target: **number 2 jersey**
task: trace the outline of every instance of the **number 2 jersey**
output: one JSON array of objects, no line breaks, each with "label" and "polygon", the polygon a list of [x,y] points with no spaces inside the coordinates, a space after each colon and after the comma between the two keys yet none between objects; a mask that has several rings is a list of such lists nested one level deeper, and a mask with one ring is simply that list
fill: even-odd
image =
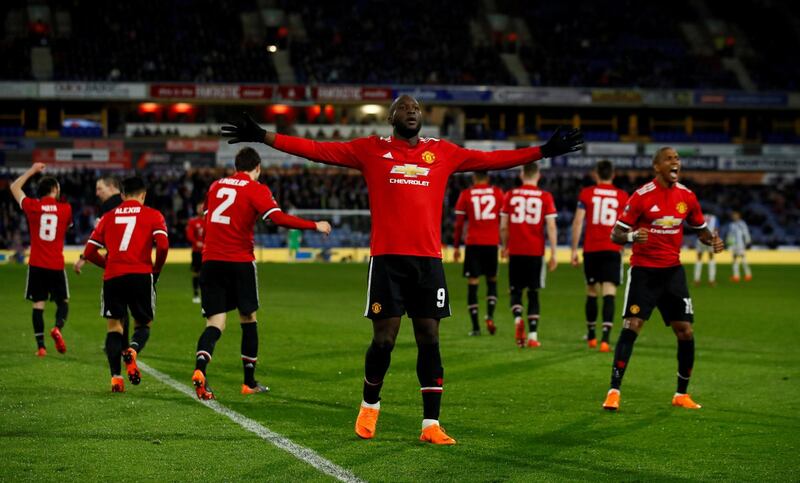
[{"label": "number 2 jersey", "polygon": [[640,187],[630,198],[617,224],[626,229],[633,230],[643,227],[649,231],[648,240],[644,243],[633,243],[631,265],[644,267],[665,268],[680,265],[680,252],[683,236],[683,228],[684,220],[692,229],[703,229],[706,224],[700,205],[694,193],[682,184],[676,183],[670,187],[665,187],[655,180]]},{"label": "number 2 jersey", "polygon": [[499,235],[500,211],[503,201],[503,193],[500,188],[486,184],[477,184],[469,188],[465,189],[460,194],[455,206],[456,221],[454,231],[454,246],[459,248],[465,217],[467,222],[467,230],[466,245],[482,245],[497,246],[500,241]]},{"label": "number 2 jersey", "polygon": [[[88,243],[107,250],[105,264],[104,281],[127,274],[150,274],[154,272],[154,266],[152,259],[152,253],[155,237],[163,237],[165,243],[168,236],[164,218],[159,211],[141,204],[136,200],[129,199],[124,201],[117,207],[108,212],[103,216],[91,235]],[[161,266],[156,266],[155,271],[159,271]],[[162,258],[166,258],[165,251]]]},{"label": "number 2 jersey", "polygon": [[30,250],[29,265],[50,270],[64,270],[64,259],[63,250],[66,231],[72,224],[72,209],[68,203],[58,202],[52,197],[44,197],[40,199],[25,197],[21,200],[20,205],[27,219],[30,235]]},{"label": "number 2 jersey", "polygon": [[611,241],[610,236],[614,226],[628,199],[627,193],[611,184],[602,183],[582,189],[578,198],[578,208],[582,208],[586,211],[583,247],[585,253],[603,251],[614,251],[618,252],[623,248]]},{"label": "number 2 jersey", "polygon": [[545,219],[558,217],[552,194],[533,185],[523,185],[506,193],[501,214],[508,217],[508,235],[507,248],[509,255],[543,256],[545,249]]}]

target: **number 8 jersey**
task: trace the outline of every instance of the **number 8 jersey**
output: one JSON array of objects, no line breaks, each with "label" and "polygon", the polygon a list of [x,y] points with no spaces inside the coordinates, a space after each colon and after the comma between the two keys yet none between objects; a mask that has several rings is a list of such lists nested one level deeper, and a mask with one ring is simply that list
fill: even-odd
[{"label": "number 8 jersey", "polygon": [[585,222],[586,226],[583,247],[585,253],[603,251],[621,251],[622,246],[611,241],[610,236],[614,226],[628,199],[627,193],[611,184],[602,183],[582,189],[578,198],[578,208],[583,208],[586,212]]},{"label": "number 8 jersey", "polygon": [[501,214],[508,217],[508,244],[507,248],[509,255],[543,256],[545,247],[545,219],[558,216],[552,194],[534,185],[525,184],[506,193]]},{"label": "number 8 jersey", "polygon": [[26,196],[21,200],[20,205],[27,218],[30,235],[30,252],[29,265],[52,270],[64,270],[64,261],[63,250],[66,230],[72,223],[72,209],[68,203],[58,202],[52,197],[44,197],[40,199],[34,199]]},{"label": "number 8 jersey", "polygon": [[134,199],[128,199],[104,215],[91,235],[88,243],[107,250],[107,255],[104,276],[105,280],[129,274],[153,274],[152,252],[156,235],[167,237],[167,231],[163,215],[157,210],[144,206]]}]

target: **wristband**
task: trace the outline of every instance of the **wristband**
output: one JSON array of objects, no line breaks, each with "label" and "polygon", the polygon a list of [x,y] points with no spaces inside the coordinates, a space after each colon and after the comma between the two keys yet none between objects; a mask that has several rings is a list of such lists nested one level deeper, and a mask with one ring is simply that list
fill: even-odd
[{"label": "wristband", "polygon": [[86,259],[85,255],[81,253],[79,256],[79,259],[82,260],[86,260]]},{"label": "wristband", "polygon": [[632,243],[636,240],[636,236],[638,232],[634,231],[630,231],[632,232],[627,233],[627,241]]}]

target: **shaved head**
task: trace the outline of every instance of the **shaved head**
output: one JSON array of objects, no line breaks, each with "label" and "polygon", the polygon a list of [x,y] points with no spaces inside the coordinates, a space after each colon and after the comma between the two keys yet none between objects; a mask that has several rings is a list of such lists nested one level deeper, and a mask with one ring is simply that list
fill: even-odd
[{"label": "shaved head", "polygon": [[421,108],[417,100],[413,97],[409,95],[401,95],[393,101],[389,109],[389,122],[394,128],[395,135],[408,140],[417,137],[422,126]]}]

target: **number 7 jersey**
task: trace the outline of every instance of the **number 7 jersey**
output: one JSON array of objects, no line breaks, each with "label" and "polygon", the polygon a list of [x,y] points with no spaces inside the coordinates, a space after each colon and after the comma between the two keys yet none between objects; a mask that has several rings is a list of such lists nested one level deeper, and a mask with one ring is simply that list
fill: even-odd
[{"label": "number 7 jersey", "polygon": [[585,232],[583,244],[584,253],[603,251],[621,251],[622,246],[611,241],[610,236],[617,219],[628,201],[628,196],[626,192],[610,184],[603,183],[581,189],[578,199],[578,207],[586,210],[585,223]]},{"label": "number 7 jersey", "polygon": [[144,206],[135,200],[129,199],[104,215],[91,235],[88,242],[101,248],[106,248],[107,252],[104,281],[127,274],[153,274],[152,250],[154,245],[153,241],[156,236],[162,236],[167,237],[167,231],[163,215],[157,210]]},{"label": "number 7 jersey", "polygon": [[20,201],[20,205],[27,218],[30,235],[30,252],[29,265],[52,270],[64,270],[63,250],[66,230],[72,223],[72,209],[68,203],[59,202],[51,197],[44,197],[40,199],[34,199],[26,196]]}]

